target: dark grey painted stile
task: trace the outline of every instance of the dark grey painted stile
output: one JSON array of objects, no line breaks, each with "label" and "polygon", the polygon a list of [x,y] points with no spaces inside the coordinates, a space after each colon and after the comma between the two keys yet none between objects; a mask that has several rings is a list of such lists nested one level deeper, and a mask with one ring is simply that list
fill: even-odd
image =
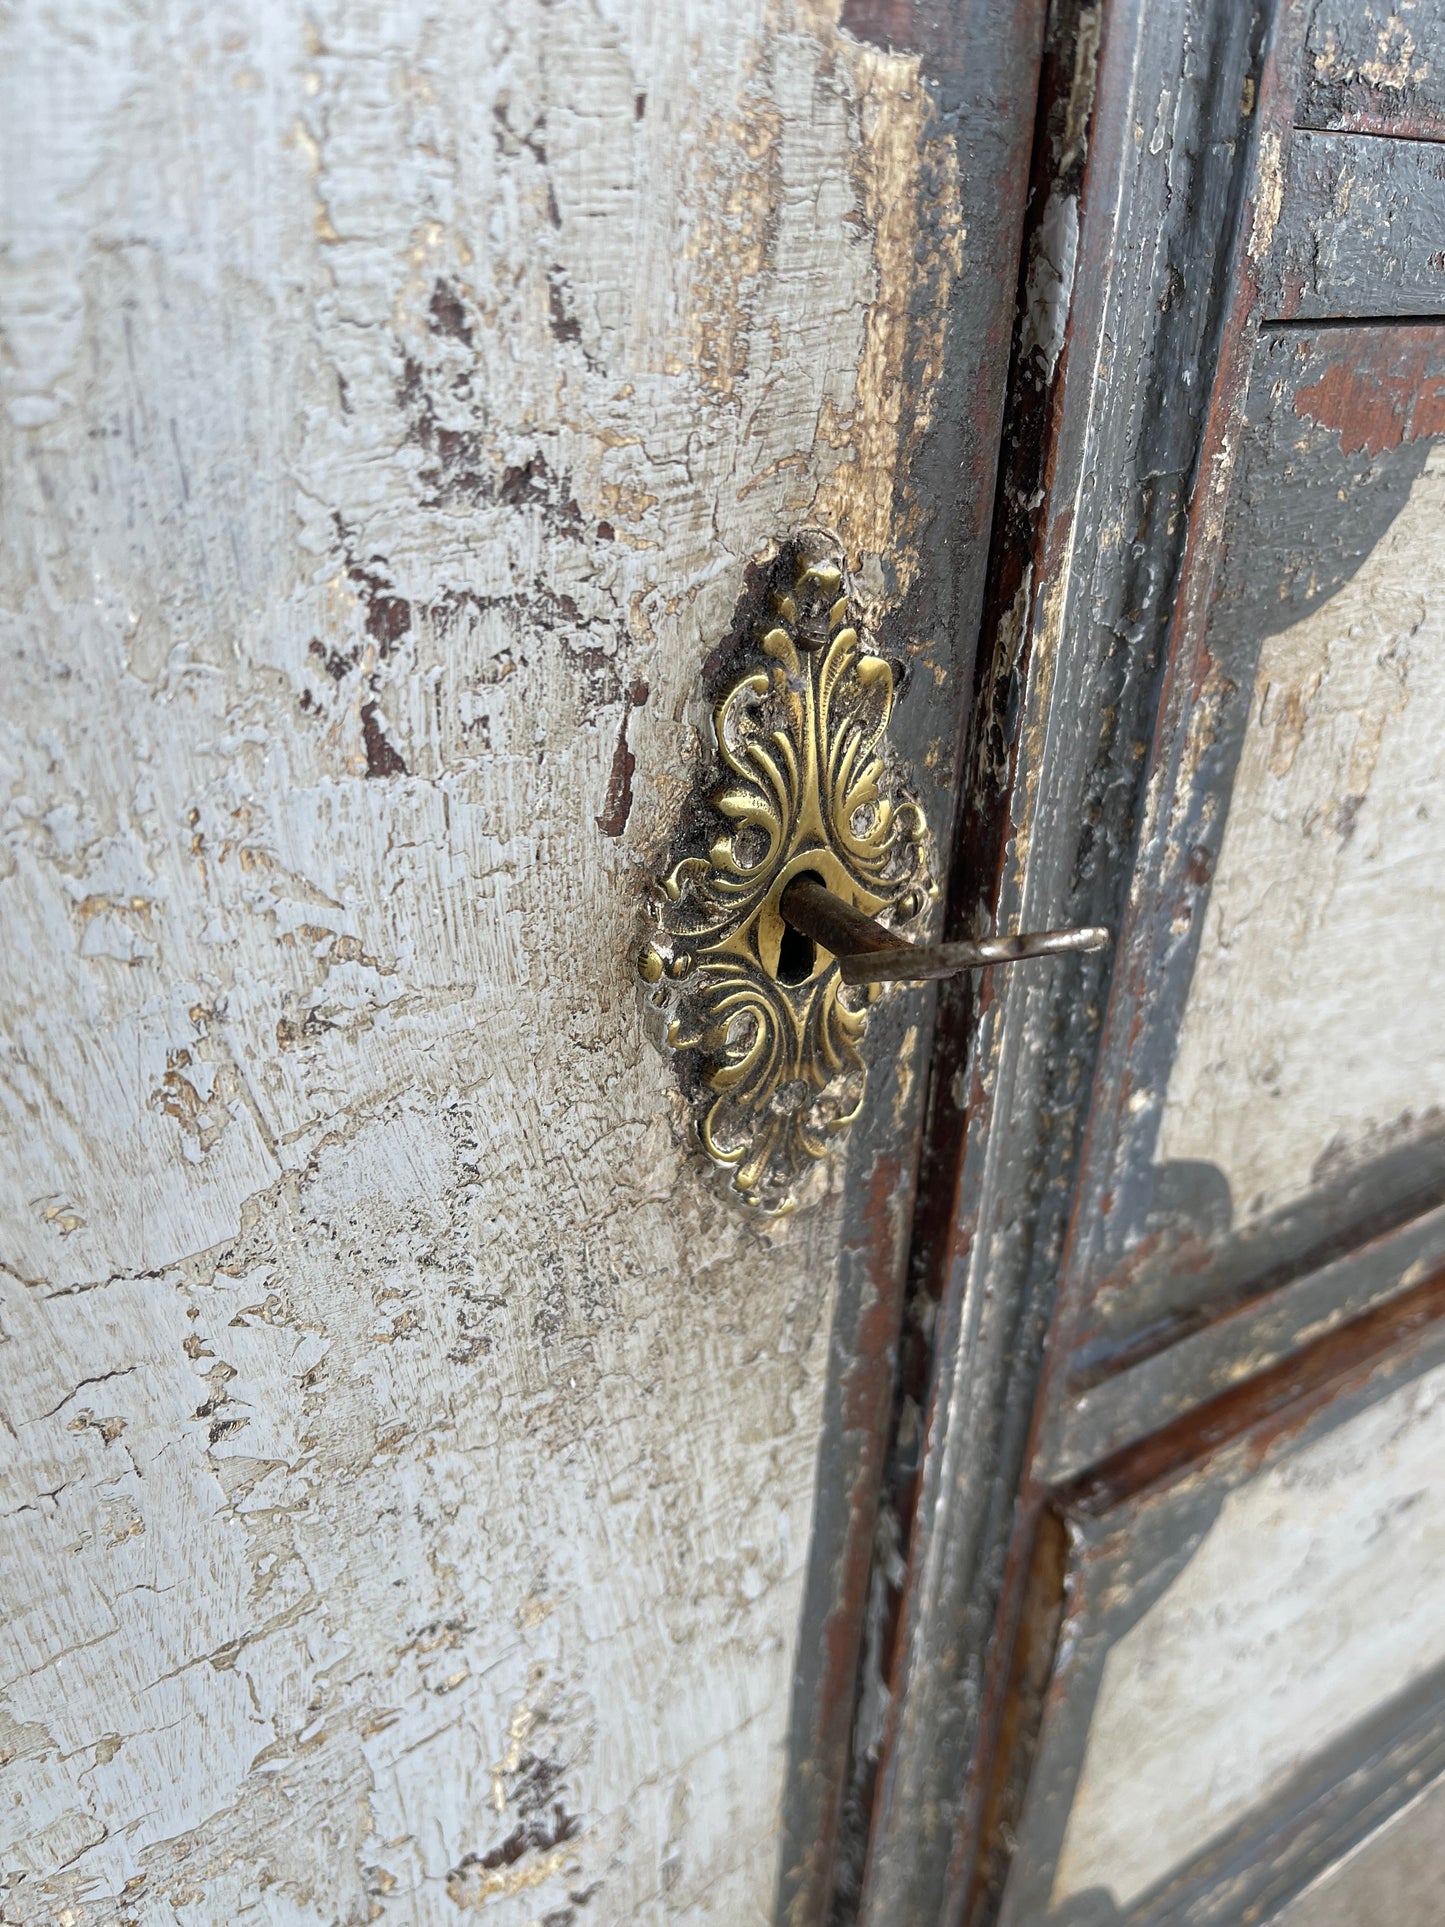
[{"label": "dark grey painted stile", "polygon": [[[1093,9],[1062,9],[1055,23],[1060,108],[1032,199],[1036,232],[1029,276],[1046,272],[1060,226],[1078,224],[1068,331],[1039,349],[1036,317],[1025,315],[1016,357],[1015,388],[1043,389],[1050,475],[1019,602],[996,609],[975,725],[966,815],[995,783],[990,739],[1002,733],[1005,806],[998,841],[954,887],[954,915],[968,929],[981,894],[997,927],[1118,920],[1136,823],[1138,787],[1227,289],[1218,242],[1239,224],[1251,123],[1242,109],[1260,60],[1266,10],[1179,0],[1180,4],[1114,7],[1101,27]],[[958,1191],[937,1266],[936,1374],[896,1674],[902,1681],[877,1798],[869,1877],[860,1918],[873,1923],[957,1918],[984,1815],[969,1760],[985,1748],[986,1670],[1057,1267],[1090,1059],[1110,966],[1087,962],[1016,973],[1008,982],[946,994],[933,1099],[935,1141],[946,1145],[968,1115]],[[932,1182],[953,1182],[935,1163]]]},{"label": "dark grey painted stile", "polygon": [[1293,142],[1267,301],[1270,314],[1289,319],[1420,316],[1445,315],[1445,149],[1433,142],[1300,130]]},{"label": "dark grey painted stile", "polygon": [[[897,482],[915,508],[928,560],[912,597],[878,644],[900,667],[895,747],[907,764],[929,775],[925,806],[942,848],[947,846],[958,788],[957,763],[979,617],[1006,376],[1010,319],[1045,0],[1021,0],[1003,9],[982,0],[942,0],[920,10],[904,37],[866,6],[847,8],[843,24],[861,40],[896,47],[906,37],[930,105],[931,147],[942,179],[958,157],[970,256],[982,285],[974,298],[954,304],[944,344],[947,399],[920,428],[922,455]],[[867,1111],[848,1147],[847,1222],[838,1255],[839,1288],[792,1713],[777,1902],[777,1917],[789,1927],[807,1927],[828,1917],[837,1870],[857,1667],[863,1638],[883,1442],[893,1371],[918,1144],[917,1111],[908,1096],[926,1059],[935,999],[931,987],[916,987],[879,1005],[868,1047],[874,1081]],[[924,197],[919,208],[919,253],[941,260],[948,250],[947,210]],[[923,302],[910,323],[913,353],[924,354],[935,320]],[[900,1141],[899,1115],[915,1121]]]}]

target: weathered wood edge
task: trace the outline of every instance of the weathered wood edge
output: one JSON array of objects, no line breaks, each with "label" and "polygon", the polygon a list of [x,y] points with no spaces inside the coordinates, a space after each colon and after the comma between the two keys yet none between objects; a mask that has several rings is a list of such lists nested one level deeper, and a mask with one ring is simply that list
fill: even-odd
[{"label": "weathered wood edge", "polygon": [[1068,1401],[1050,1460],[1037,1466],[1035,1475],[1061,1485],[1170,1426],[1220,1394],[1232,1392],[1366,1315],[1395,1303],[1445,1269],[1445,1206],[1395,1228],[1334,1262],[1300,1276],[1259,1299],[1234,1308],[1174,1344]]},{"label": "weathered wood edge", "polygon": [[[1171,618],[1225,297],[1220,233],[1251,238],[1260,212],[1242,196],[1253,125],[1248,106],[1269,10],[1197,3],[1145,8],[1119,0],[1105,12],[1072,307],[1047,406],[1024,413],[1047,432],[1043,504],[1025,565],[1008,564],[1006,527],[991,570],[996,586],[1013,570],[1022,602],[994,593],[981,672],[975,762],[952,898],[961,924],[985,907],[1000,928],[1038,917],[1119,924],[1140,807],[1140,748],[1159,698],[1158,665]],[[928,1178],[949,1193],[947,1228],[927,1225],[916,1256],[922,1299],[936,1299],[935,1372],[893,1678],[902,1683],[881,1774],[862,1918],[870,1923],[961,1919],[968,1901],[988,1783],[984,1768],[999,1719],[1032,1522],[1011,1531],[1053,1295],[1082,1107],[1099,1034],[1102,972],[1085,963],[983,985],[976,1020],[962,998],[947,1003],[931,1103]],[[1191,520],[1218,518],[1226,478],[1209,470]],[[1155,323],[1142,356],[1129,368],[1114,358],[1146,314]],[[1186,95],[1184,120],[1155,127],[1164,86]],[[1047,245],[1060,217],[1035,197],[1035,249]],[[1267,129],[1276,168],[1290,115],[1284,104]],[[1205,461],[1222,462],[1216,423]],[[956,1157],[962,1102],[969,1115]]]},{"label": "weathered wood edge", "polygon": [[1445,316],[1445,254],[1440,245],[1445,228],[1445,153],[1437,143],[1300,129],[1292,141],[1280,220],[1263,303],[1266,317],[1280,320],[1373,319]]},{"label": "weathered wood edge", "polygon": [[[919,1027],[918,1064],[927,1063],[935,996],[930,988],[891,999],[876,1013],[868,1048],[876,1086],[849,1150],[830,1372],[816,1478],[814,1520],[794,1682],[776,1916],[790,1927],[825,1921],[832,1905],[840,1817],[844,1799],[885,1446],[892,1404],[908,1240],[922,1127],[922,1104],[914,1100],[911,1125],[901,1137],[894,1119],[909,1101],[893,1075],[908,1024]],[[942,700],[957,714],[952,764],[940,774],[945,792],[955,796],[984,584],[1004,397],[1045,0],[1016,0],[1003,12],[989,0],[930,0],[909,10],[911,44],[932,97],[935,138],[955,144],[967,234],[966,273],[953,306],[934,421],[908,481],[926,507],[924,574],[897,623],[900,631],[932,628],[952,636],[956,660]],[[843,28],[898,51],[899,11],[851,0],[842,13]],[[911,727],[923,748],[927,706],[922,688],[900,704],[900,737]],[[950,845],[951,824],[938,823],[941,847]]]},{"label": "weathered wood edge", "polygon": [[1391,8],[1383,24],[1376,9],[1353,0],[1316,0],[1310,16],[1300,73],[1296,126],[1330,132],[1356,132],[1406,140],[1445,141],[1445,71],[1412,31],[1422,24],[1414,12]]},{"label": "weathered wood edge", "polygon": [[[1209,1473],[1099,1496],[1098,1509],[1063,1494],[1071,1513],[1067,1681],[1055,1676],[1036,1766],[1019,1823],[1019,1862],[1000,1914],[1004,1927],[1035,1927],[1045,1919],[1083,1924],[1092,1911],[1084,1892],[1050,1906],[1058,1853],[1067,1831],[1108,1652],[1158,1602],[1220,1517],[1230,1495],[1256,1480],[1263,1465],[1284,1463],[1399,1389],[1439,1369],[1445,1357],[1445,1329],[1437,1318],[1396,1332],[1362,1355],[1349,1344],[1316,1348],[1317,1368],[1299,1388],[1282,1385],[1219,1445]],[[1262,1919],[1409,1795],[1408,1773],[1432,1771],[1439,1756],[1440,1669],[1393,1698],[1270,1791],[1261,1806],[1117,1912],[1122,1927],[1231,1927],[1244,1919]]]}]

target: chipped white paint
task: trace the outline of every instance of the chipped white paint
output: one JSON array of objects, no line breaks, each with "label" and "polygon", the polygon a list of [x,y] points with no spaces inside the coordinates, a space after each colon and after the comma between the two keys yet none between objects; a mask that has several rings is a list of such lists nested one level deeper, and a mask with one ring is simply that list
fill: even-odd
[{"label": "chipped white paint", "polygon": [[1445,564],[1439,540],[1445,517],[1445,454],[1434,450],[1400,514],[1354,577],[1312,614],[1266,641],[1159,1137],[1160,1159],[1206,1159],[1221,1168],[1232,1189],[1236,1225],[1278,1209],[1350,1166],[1416,1133],[1445,1111],[1445,961],[1445,772],[1438,719],[1445,714]]},{"label": "chipped white paint", "polygon": [[1051,193],[1032,243],[1020,335],[1020,353],[1037,355],[1045,382],[1051,380],[1065,340],[1077,258],[1079,224],[1077,196],[1056,192]]},{"label": "chipped white paint", "polygon": [[1283,204],[1284,180],[1281,137],[1275,131],[1266,131],[1261,140],[1249,248],[1250,257],[1257,263],[1263,263],[1268,257]]},{"label": "chipped white paint", "polygon": [[1091,1887],[1106,1888],[1122,1909],[1228,1828],[1350,1727],[1445,1661],[1445,1500],[1438,1470],[1445,1447],[1445,1368],[1397,1391],[1230,1494],[1189,1564],[1108,1654],[1055,1878],[1054,1903]]},{"label": "chipped white paint", "polygon": [[[891,521],[923,94],[910,61],[853,45],[826,6],[626,0],[88,10],[84,22],[31,0],[10,12],[3,49],[5,419],[3,984],[4,1620],[0,1699],[6,1921],[19,1923],[344,1922],[762,1920],[768,1911],[831,1298],[835,1205],[765,1232],[728,1207],[684,1151],[667,1063],[644,1042],[628,956],[638,880],[694,767],[697,665],[725,628],[750,554],[809,518],[841,534],[867,582],[902,532]],[[637,759],[636,808],[626,817],[622,729]]]}]

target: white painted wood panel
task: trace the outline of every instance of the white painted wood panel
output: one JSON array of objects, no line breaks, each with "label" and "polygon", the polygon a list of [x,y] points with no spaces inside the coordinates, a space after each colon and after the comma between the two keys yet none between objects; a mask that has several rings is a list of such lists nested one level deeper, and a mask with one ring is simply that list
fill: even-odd
[{"label": "white painted wood panel", "polygon": [[1445,768],[1439,751],[1439,719],[1445,712],[1445,576],[1439,539],[1445,507],[1445,457],[1433,449],[1402,510],[1356,574],[1317,609],[1263,643],[1251,711],[1160,1132],[1159,1159],[1204,1159],[1218,1166],[1230,1183],[1236,1227],[1268,1214],[1439,1123],[1445,1107],[1445,949],[1438,937],[1445,917]]},{"label": "white painted wood panel", "polygon": [[686,1154],[668,1066],[644,1039],[629,957],[638,882],[697,763],[699,662],[725,630],[749,557],[804,522],[841,536],[875,604],[906,589],[913,560],[891,494],[899,447],[904,315],[921,276],[944,295],[955,265],[915,260],[914,197],[928,108],[912,61],[852,43],[822,0],[597,0],[55,7],[22,0],[4,28],[5,340],[0,1064],[3,1068],[3,1856],[14,1923],[451,1922],[759,1921],[767,1917],[830,1310],[837,1201],[770,1229],[745,1220]]},{"label": "white painted wood panel", "polygon": [[1405,1385],[1231,1492],[1183,1570],[1108,1652],[1054,1882],[1053,1903],[1092,1888],[1104,1889],[1122,1909],[1243,1819],[1295,1772],[1445,1660],[1445,1505],[1436,1471],[1445,1441],[1445,1370]]}]

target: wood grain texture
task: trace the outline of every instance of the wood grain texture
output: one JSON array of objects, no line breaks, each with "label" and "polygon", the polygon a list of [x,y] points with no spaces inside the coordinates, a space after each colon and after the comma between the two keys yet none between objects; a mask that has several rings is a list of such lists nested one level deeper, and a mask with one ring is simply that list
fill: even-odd
[{"label": "wood grain texture", "polygon": [[[905,477],[930,420],[946,304],[964,257],[951,143],[933,145],[915,58],[854,41],[826,5],[458,4],[188,9],[162,1],[143,13],[102,10],[82,34],[38,4],[11,15],[3,50],[10,236],[0,278],[7,346],[3,901],[5,1476],[5,1919],[17,1923],[324,1922],[760,1920],[768,1918],[838,1251],[840,1177],[813,1213],[767,1229],[727,1206],[687,1149],[668,1064],[644,1039],[631,962],[640,880],[700,762],[699,668],[771,537],[811,521],[844,541],[871,619],[887,621],[917,580],[921,511]],[[947,798],[954,728],[946,704],[910,726]],[[905,643],[946,680],[952,642],[939,625]],[[897,1131],[907,1131],[917,1028],[900,1053]],[[914,221],[926,154],[930,223]]]}]

